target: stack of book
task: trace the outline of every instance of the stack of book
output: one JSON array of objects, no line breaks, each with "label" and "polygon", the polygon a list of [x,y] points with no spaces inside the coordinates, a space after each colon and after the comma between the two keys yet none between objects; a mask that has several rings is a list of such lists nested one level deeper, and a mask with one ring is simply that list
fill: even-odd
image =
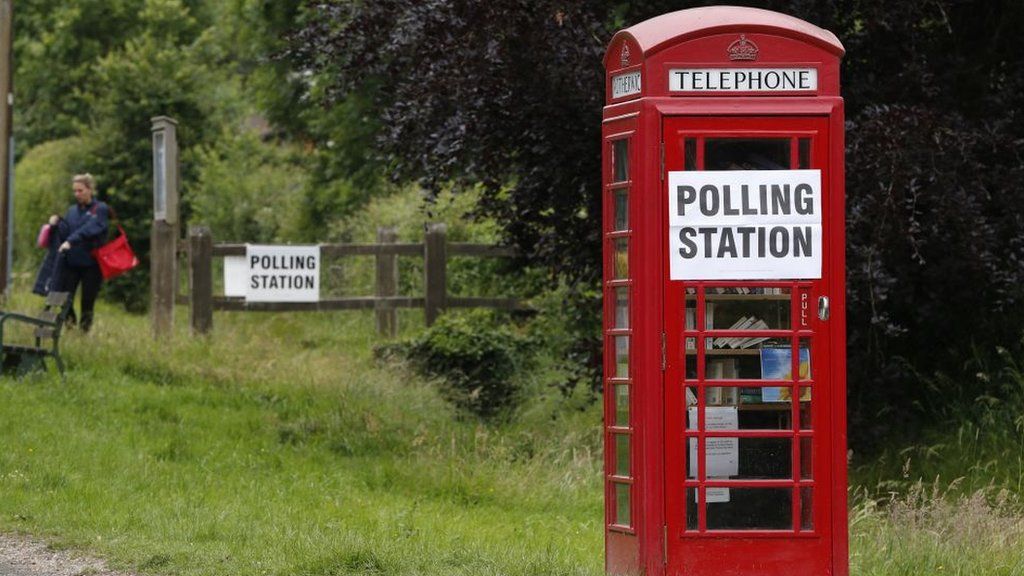
[{"label": "stack of book", "polygon": [[[714,340],[714,346],[720,348],[728,348],[739,349],[750,348],[759,344],[769,339],[768,337],[719,337]],[[753,316],[744,316],[735,322],[728,330],[765,330],[769,329],[768,324],[764,321]]]}]

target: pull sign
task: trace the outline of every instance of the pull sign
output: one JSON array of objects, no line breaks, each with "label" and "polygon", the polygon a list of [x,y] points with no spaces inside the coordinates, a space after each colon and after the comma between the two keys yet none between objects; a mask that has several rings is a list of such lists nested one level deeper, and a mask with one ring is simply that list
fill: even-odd
[{"label": "pull sign", "polygon": [[810,289],[805,287],[798,288],[799,310],[798,314],[799,318],[799,327],[802,329],[810,328],[810,320],[812,312],[810,308],[811,304],[810,302],[811,298]]},{"label": "pull sign", "polygon": [[688,93],[727,92],[813,92],[818,90],[818,76],[816,68],[677,68],[669,70],[669,91]]},{"label": "pull sign", "polygon": [[668,194],[670,279],[677,280],[816,279],[821,277],[822,247],[821,170],[726,170],[722,171],[677,171],[668,173]]}]

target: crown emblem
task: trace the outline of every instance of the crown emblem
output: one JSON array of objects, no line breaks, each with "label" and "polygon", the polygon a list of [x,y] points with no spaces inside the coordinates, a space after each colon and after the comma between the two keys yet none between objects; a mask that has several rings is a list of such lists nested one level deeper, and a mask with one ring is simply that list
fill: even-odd
[{"label": "crown emblem", "polygon": [[741,60],[752,61],[757,59],[759,50],[756,44],[746,38],[742,33],[740,38],[729,45],[727,51],[731,61]]},{"label": "crown emblem", "polygon": [[621,66],[625,67],[629,66],[630,62],[631,53],[629,49],[628,44],[624,43],[623,44],[620,56]]}]

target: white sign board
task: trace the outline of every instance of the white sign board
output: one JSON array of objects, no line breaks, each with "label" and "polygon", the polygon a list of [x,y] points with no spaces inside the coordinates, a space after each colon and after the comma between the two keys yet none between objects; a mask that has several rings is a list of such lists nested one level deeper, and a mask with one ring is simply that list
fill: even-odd
[{"label": "white sign board", "polygon": [[688,93],[751,92],[809,92],[818,90],[818,74],[816,68],[675,68],[669,70],[669,91]]},{"label": "white sign board", "polygon": [[319,300],[320,269],[320,246],[309,246],[247,245],[245,261],[246,265],[246,302],[315,302]]},{"label": "white sign board", "polygon": [[641,73],[639,70],[632,72],[613,76],[611,80],[612,86],[612,98],[615,99],[642,93],[641,92]]},{"label": "white sign board", "polygon": [[[706,475],[707,479],[724,478],[738,475],[739,459],[739,438],[707,437],[705,441],[705,455]],[[735,406],[727,407],[709,407],[705,408],[705,431],[735,430],[739,429],[738,410]],[[707,503],[728,502],[730,498],[729,488],[706,488],[706,499]],[[697,478],[697,439],[690,439],[688,455],[689,475],[693,478]],[[688,414],[690,422],[697,422],[697,407],[691,407]]]},{"label": "white sign board", "polygon": [[230,297],[245,297],[247,292],[248,276],[247,259],[243,256],[226,256],[224,259],[224,295]]},{"label": "white sign board", "polygon": [[821,170],[732,170],[728,171],[669,171],[668,185],[670,279],[677,280],[817,279],[821,277],[822,255],[822,207]]}]

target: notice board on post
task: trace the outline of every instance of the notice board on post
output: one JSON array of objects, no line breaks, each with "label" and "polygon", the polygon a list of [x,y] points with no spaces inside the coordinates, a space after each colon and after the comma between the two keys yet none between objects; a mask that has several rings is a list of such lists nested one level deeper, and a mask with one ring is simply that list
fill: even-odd
[{"label": "notice board on post", "polygon": [[670,279],[677,280],[821,279],[822,253],[821,170],[722,170],[717,171],[673,171],[668,174],[669,243]]}]

